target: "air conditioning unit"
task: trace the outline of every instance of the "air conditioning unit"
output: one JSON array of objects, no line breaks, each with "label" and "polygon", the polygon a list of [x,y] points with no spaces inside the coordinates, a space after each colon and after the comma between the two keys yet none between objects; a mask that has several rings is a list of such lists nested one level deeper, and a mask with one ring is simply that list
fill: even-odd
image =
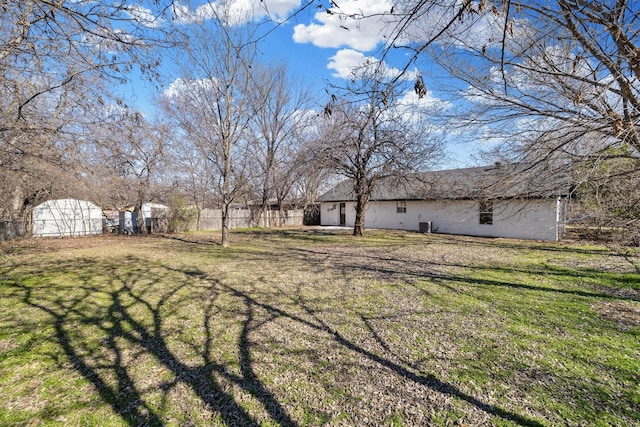
[{"label": "air conditioning unit", "polygon": [[428,221],[424,222],[419,222],[419,232],[422,233],[431,233],[432,231],[432,223],[431,221]]}]

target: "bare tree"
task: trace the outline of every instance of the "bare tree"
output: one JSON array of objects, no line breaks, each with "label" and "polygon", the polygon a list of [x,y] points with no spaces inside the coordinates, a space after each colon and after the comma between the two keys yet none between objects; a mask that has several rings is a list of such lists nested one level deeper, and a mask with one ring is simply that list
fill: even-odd
[{"label": "bare tree", "polygon": [[85,99],[91,97],[93,102],[97,101],[103,88],[100,83],[105,80],[119,82],[125,80],[128,72],[136,66],[144,73],[152,73],[160,59],[160,51],[151,48],[166,44],[161,24],[164,20],[164,13],[170,2],[154,1],[149,10],[123,1],[68,2],[36,0],[2,1],[0,19],[0,93],[2,100],[0,112],[0,133],[5,144],[15,144],[16,134],[52,133],[68,123],[59,121],[72,116],[71,111],[83,98],[74,95],[83,94]]},{"label": "bare tree", "polygon": [[590,160],[581,162],[576,168],[578,177],[583,177],[576,189],[576,196],[580,203],[572,206],[572,213],[575,221],[584,226],[590,237],[605,238],[611,237],[625,244],[640,246],[640,189],[638,185],[640,174],[634,159],[628,157],[628,153],[618,153],[612,148],[606,156],[594,157]]},{"label": "bare tree", "polygon": [[[10,197],[30,198],[29,194],[34,194],[34,187],[36,193],[45,194],[40,189],[53,191],[54,187],[46,188],[46,182],[55,182],[62,176],[78,171],[78,165],[74,163],[78,145],[77,132],[78,117],[72,117],[73,110],[80,112],[85,104],[79,95],[78,88],[69,86],[62,89],[55,96],[50,93],[44,94],[30,102],[28,107],[23,108],[20,119],[16,121],[14,115],[15,111],[16,93],[28,91],[29,86],[37,86],[37,82],[30,84],[26,82],[12,82],[7,85],[0,85],[0,150],[0,172],[7,181],[12,183]],[[16,210],[10,205],[3,205],[5,211]],[[73,109],[68,105],[75,105]]]},{"label": "bare tree", "polygon": [[[568,0],[436,1],[398,0],[389,11],[376,16],[386,24],[385,33],[387,40],[380,52],[380,59],[389,58],[399,50],[407,54],[392,84],[405,78],[413,67],[424,68],[434,60],[447,72],[449,79],[441,79],[458,98],[451,122],[463,127],[461,132],[500,144],[497,154],[509,161],[539,165],[543,163],[549,168],[571,168],[580,173],[576,182],[608,180],[637,173],[640,169],[640,9],[635,0]],[[341,15],[345,21],[375,18],[365,11],[351,16]],[[609,167],[587,167],[609,159],[616,165],[613,176]],[[620,184],[628,183],[631,195],[638,187],[622,178]],[[341,13],[333,4],[327,12]],[[425,83],[418,78],[416,88]]]},{"label": "bare tree", "polygon": [[[330,178],[335,174],[322,159],[317,156],[318,147],[323,145],[325,138],[323,124],[317,125],[317,113],[308,119],[313,123],[305,127],[303,132],[298,136],[298,149],[293,159],[295,176],[291,190],[297,197],[301,199],[305,217],[304,221],[308,221],[312,224],[319,224],[320,218],[319,203],[317,202],[320,195],[329,190],[331,181]],[[312,124],[316,121],[316,125]]]},{"label": "bare tree", "polygon": [[269,199],[274,198],[278,207],[279,220],[277,225],[281,225],[283,213],[282,208],[283,202],[290,194],[297,177],[299,166],[295,161],[296,154],[300,146],[300,137],[308,123],[308,110],[311,98],[309,90],[292,80],[284,66],[253,66],[253,77],[257,84],[251,92],[251,112],[250,133],[252,137],[249,153],[255,167],[252,174],[258,183],[257,189],[261,204],[261,217],[264,225],[269,227],[267,211],[269,206]]},{"label": "bare tree", "polygon": [[194,209],[196,224],[196,229],[200,231],[202,224],[202,213],[205,208],[214,206],[216,200],[215,187],[217,173],[216,169],[212,167],[211,163],[196,150],[194,149],[192,144],[186,142],[182,139],[182,135],[178,134],[172,140],[170,151],[171,160],[167,170],[174,181],[173,185],[183,192],[187,201]]},{"label": "bare tree", "polygon": [[[82,178],[80,148],[97,122],[90,113],[96,104],[108,103],[109,92],[105,83],[122,82],[134,65],[150,76],[160,58],[159,53],[150,47],[163,45],[163,14],[169,4],[161,1],[152,2],[147,10],[124,1],[69,2],[36,0],[7,0],[0,4],[0,173],[13,183],[12,194],[2,194],[3,211],[12,210],[18,205],[28,206],[40,198],[82,193],[76,182]],[[27,204],[7,201],[11,199],[28,200]],[[75,179],[60,179],[72,175]]]},{"label": "bare tree", "polygon": [[19,86],[24,90],[12,91],[13,103],[11,111],[13,121],[2,123],[2,131],[11,123],[19,122],[29,105],[40,96],[75,83],[76,79],[99,75],[104,78],[124,79],[127,72],[138,66],[142,72],[153,72],[160,58],[160,53],[149,48],[165,45],[166,12],[171,10],[172,1],[153,1],[145,7],[125,1],[105,1],[77,2],[34,0],[7,0],[2,2],[0,20],[0,78],[3,87],[17,89],[18,82],[31,81],[32,86]]},{"label": "bare tree", "polygon": [[[549,153],[564,151],[584,154],[586,143],[596,150],[620,143],[628,144],[637,152],[640,148],[637,129],[640,103],[640,70],[638,66],[640,29],[638,8],[626,1],[611,2],[603,1],[588,2],[559,0],[551,2],[508,2],[484,8],[470,19],[484,21],[491,28],[481,35],[468,38],[463,30],[448,35],[449,45],[440,44],[433,57],[454,76],[469,84],[463,94],[480,114],[474,115],[485,124],[510,122],[520,125],[511,129],[520,132],[538,130],[535,140],[547,143],[543,150]],[[573,142],[582,135],[590,135],[579,147]],[[558,126],[570,137],[558,139]],[[535,124],[527,126],[521,119]],[[529,142],[534,140],[529,133]]]},{"label": "bare tree", "polygon": [[245,163],[242,159],[245,155],[247,130],[250,118],[248,101],[255,86],[251,70],[255,55],[251,26],[238,25],[223,8],[218,9],[211,6],[214,19],[204,20],[192,24],[183,30],[184,43],[175,62],[180,71],[180,76],[165,93],[163,105],[165,113],[184,132],[185,138],[216,170],[217,188],[222,214],[222,246],[226,248],[229,244],[229,208],[246,187]]},{"label": "bare tree", "polygon": [[82,184],[83,160],[79,151],[82,144],[83,123],[89,102],[82,97],[79,86],[71,85],[59,89],[56,93],[45,93],[32,100],[23,110],[21,118],[16,122],[12,116],[16,99],[11,92],[18,91],[26,91],[39,83],[13,82],[10,88],[0,85],[0,126],[7,124],[0,133],[0,180],[8,184],[0,189],[0,210],[3,218],[26,220],[30,217],[31,208],[47,199],[61,197],[81,197],[88,198],[89,190]]},{"label": "bare tree", "polygon": [[404,104],[397,101],[397,93],[379,77],[378,70],[371,72],[365,71],[341,96],[332,95],[332,101],[325,107],[324,116],[325,135],[317,152],[318,160],[336,173],[352,181],[355,200],[355,213],[354,236],[363,236],[366,208],[376,184],[385,177],[396,176],[400,178],[404,175],[424,169],[438,162],[441,157],[442,144],[438,134],[433,132],[426,119],[428,115],[423,112],[412,111],[419,114],[412,114],[410,109],[417,108],[417,104]]},{"label": "bare tree", "polygon": [[[467,87],[462,93],[470,108],[457,111],[472,120],[461,121],[470,128],[474,127],[499,142],[496,152],[510,161],[535,165],[544,164],[548,169],[571,168],[585,205],[595,207],[593,200],[603,200],[601,189],[606,188],[619,195],[619,201],[635,200],[638,184],[628,176],[636,176],[640,171],[640,10],[635,1],[602,1],[558,0],[544,2],[508,1],[479,8],[469,19],[487,23],[489,30],[477,37],[465,37],[463,31],[449,34],[450,43],[433,49],[429,52],[451,75],[466,83]],[[603,205],[610,209],[608,215],[597,214],[601,219],[619,216],[622,221],[630,210],[611,200]]]},{"label": "bare tree", "polygon": [[[386,25],[385,36],[387,40],[380,52],[382,60],[398,50],[408,53],[398,72],[390,81],[393,85],[415,67],[435,60],[451,75],[467,85],[460,94],[475,107],[484,107],[480,112],[475,108],[473,118],[482,118],[487,123],[508,122],[521,117],[545,121],[546,126],[535,126],[544,131],[560,125],[575,132],[591,133],[591,143],[597,140],[593,135],[619,140],[639,150],[638,120],[640,100],[640,10],[636,1],[628,0],[603,0],[593,1],[571,0],[523,1],[512,0],[494,1],[437,1],[398,0],[388,12],[373,15],[366,12],[340,16],[346,21],[357,21],[376,17]],[[570,137],[555,146],[547,145],[546,150],[563,150]],[[326,11],[333,15],[342,13],[333,3]]]},{"label": "bare tree", "polygon": [[164,187],[161,183],[161,174],[166,170],[166,143],[169,133],[168,128],[162,124],[149,122],[141,113],[121,110],[119,119],[102,124],[102,134],[95,133],[95,138],[91,148],[84,148],[82,152],[86,155],[87,171],[91,174],[86,180],[92,180],[95,194],[99,194],[102,205],[120,208],[131,207],[137,215],[139,231],[147,231],[141,211],[143,203],[166,199]]}]

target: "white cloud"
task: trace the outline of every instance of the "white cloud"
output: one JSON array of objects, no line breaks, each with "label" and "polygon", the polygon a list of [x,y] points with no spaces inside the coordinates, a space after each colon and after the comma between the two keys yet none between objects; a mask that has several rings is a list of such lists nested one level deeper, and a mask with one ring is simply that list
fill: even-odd
[{"label": "white cloud", "polygon": [[156,28],[160,26],[167,21],[161,17],[156,17],[152,10],[139,5],[130,5],[132,6],[127,6],[126,11],[133,20],[142,25],[149,28]]},{"label": "white cloud", "polygon": [[170,98],[185,95],[189,96],[193,93],[209,90],[214,87],[214,82],[209,79],[187,80],[181,78],[177,78],[170,84],[168,88],[163,91],[163,95],[168,98]]},{"label": "white cloud", "polygon": [[[438,43],[450,46],[465,47],[469,46],[479,49],[483,46],[491,47],[500,41],[504,23],[502,15],[488,11],[476,14],[466,13],[463,20],[456,17],[462,5],[461,0],[444,0],[440,2],[424,2],[416,9],[416,2],[399,2],[395,0],[343,0],[335,2],[340,6],[334,6],[328,9],[323,8],[315,13],[313,22],[309,24],[299,24],[294,27],[293,40],[298,43],[311,43],[318,47],[331,48],[346,47],[366,52],[374,49],[382,43],[388,43],[393,39],[394,44],[423,44],[439,34]],[[514,38],[518,37],[519,25],[515,25]],[[440,34],[449,25],[452,20],[453,24],[444,33]],[[413,17],[407,22],[407,16]]]},{"label": "white cloud", "polygon": [[[450,0],[437,4],[429,2],[424,4],[423,8],[414,13],[415,17],[409,24],[403,27],[403,32],[399,38],[399,43],[414,44],[421,44],[431,40],[439,35],[437,42],[442,45],[449,46],[455,46],[459,48],[470,47],[479,49],[483,46],[491,46],[500,42],[505,18],[490,11],[479,13],[466,13],[462,19],[456,17],[463,3],[456,0]],[[410,9],[404,13],[411,13]],[[412,2],[408,7],[413,7]],[[446,28],[445,32],[440,34]]]},{"label": "white cloud", "polygon": [[[334,70],[333,76],[338,78],[351,79],[377,67],[381,67],[380,73],[387,78],[393,78],[400,74],[400,70],[394,67],[390,67],[385,63],[372,56],[366,56],[362,53],[351,49],[341,49],[334,56],[330,57],[330,61],[327,66],[328,69]],[[409,72],[404,75],[402,79],[411,79],[415,78],[415,73]]]},{"label": "white cloud", "polygon": [[427,90],[426,94],[421,99],[413,90],[404,94],[397,102],[398,108],[401,109],[414,109],[417,107],[423,110],[425,109],[443,111],[452,107],[451,102],[435,97],[432,91]]},{"label": "white cloud", "polygon": [[186,24],[200,22],[218,17],[222,19],[228,19],[229,23],[235,25],[239,25],[247,22],[254,21],[267,17],[277,20],[286,17],[291,12],[300,6],[300,0],[231,0],[229,1],[207,2],[193,9],[178,2],[174,2],[174,15],[178,23]]},{"label": "white cloud", "polygon": [[170,98],[177,96],[178,96],[184,91],[185,87],[186,87],[183,79],[179,78],[178,78],[172,82],[169,86],[168,88],[163,91],[163,96]]},{"label": "white cloud", "polygon": [[333,56],[329,58],[330,62],[328,63],[327,68],[334,71],[333,76],[347,79],[352,77],[354,70],[364,65],[366,58],[363,53],[349,49],[344,49],[339,51]]},{"label": "white cloud", "polygon": [[[373,49],[384,40],[383,33],[386,26],[383,16],[391,10],[392,4],[389,0],[346,0],[337,2],[340,8],[335,6],[330,8],[328,12],[324,9],[315,13],[314,19],[318,23],[299,24],[294,27],[293,40],[298,43],[311,43],[319,47],[329,47],[333,48],[348,47],[364,51],[369,51]],[[351,18],[363,15],[370,16],[359,19]]]},{"label": "white cloud", "polygon": [[283,19],[288,17],[290,13],[300,6],[300,0],[264,0],[263,4],[264,9],[272,18],[277,19]]},{"label": "white cloud", "polygon": [[176,23],[184,23],[182,24],[188,23],[197,22],[197,18],[193,12],[187,6],[182,4],[178,1],[174,1],[172,5],[173,16]]},{"label": "white cloud", "polygon": [[94,46],[104,52],[106,52],[114,55],[122,52],[126,44],[135,45],[139,47],[143,47],[143,42],[140,40],[135,38],[132,34],[128,33],[122,29],[117,29],[101,28],[92,33],[88,33],[82,37],[83,43]]}]

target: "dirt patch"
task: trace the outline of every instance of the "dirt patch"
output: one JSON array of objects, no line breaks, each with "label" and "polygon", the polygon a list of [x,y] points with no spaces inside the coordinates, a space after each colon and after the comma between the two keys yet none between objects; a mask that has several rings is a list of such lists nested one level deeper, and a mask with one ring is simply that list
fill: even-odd
[{"label": "dirt patch", "polygon": [[595,311],[604,319],[616,323],[625,329],[632,327],[640,327],[640,303],[633,301],[619,301],[615,302],[608,302],[599,304],[594,307]]},{"label": "dirt patch", "polygon": [[632,300],[640,302],[640,289],[630,288],[615,288],[599,286],[594,288],[597,291],[615,298]]}]

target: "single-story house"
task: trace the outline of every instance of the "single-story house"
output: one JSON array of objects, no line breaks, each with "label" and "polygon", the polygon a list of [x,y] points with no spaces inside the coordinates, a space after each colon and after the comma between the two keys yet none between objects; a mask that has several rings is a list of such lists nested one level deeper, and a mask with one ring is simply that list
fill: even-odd
[{"label": "single-story house", "polygon": [[102,209],[98,206],[88,201],[72,199],[58,199],[56,200],[50,200],[35,207],[32,212],[32,235],[35,237],[70,237],[92,235],[102,233]]},{"label": "single-story house", "polygon": [[[387,177],[378,181],[371,195],[365,214],[365,228],[397,229],[477,236],[500,237],[556,241],[563,237],[566,205],[572,186],[567,174],[536,167],[527,168],[522,166],[497,164],[490,166],[428,172],[401,177]],[[321,225],[344,226],[353,226],[355,221],[355,199],[352,182],[348,180],[341,182],[319,198]]]}]

